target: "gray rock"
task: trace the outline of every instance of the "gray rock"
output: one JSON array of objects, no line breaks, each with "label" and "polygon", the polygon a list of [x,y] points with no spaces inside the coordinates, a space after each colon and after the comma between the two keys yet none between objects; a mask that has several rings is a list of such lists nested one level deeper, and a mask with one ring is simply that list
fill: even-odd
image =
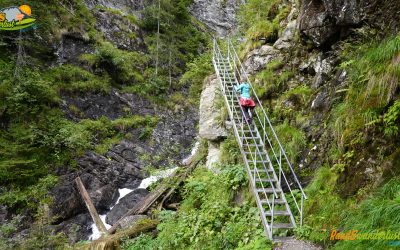
[{"label": "gray rock", "polygon": [[96,24],[96,29],[103,34],[105,39],[111,42],[120,49],[131,50],[144,50],[145,46],[139,27],[123,15],[117,14],[109,11],[99,10],[94,11],[94,15],[97,21]]},{"label": "gray rock", "polygon": [[56,65],[67,63],[80,64],[79,59],[80,55],[85,54],[90,54],[94,52],[93,44],[90,44],[89,39],[82,34],[77,32],[63,32],[60,41],[57,45],[55,49],[55,54],[57,57]]},{"label": "gray rock", "polygon": [[297,29],[297,20],[292,20],[294,21],[289,22],[287,26],[283,31],[281,36],[280,37],[274,44],[274,48],[281,50],[286,50],[290,48],[294,39]]},{"label": "gray rock", "polygon": [[316,97],[312,102],[311,107],[312,110],[322,110],[327,107],[328,107],[329,103],[329,98],[328,94],[324,91],[323,91],[319,93],[318,93]]},{"label": "gray rock", "polygon": [[190,13],[207,26],[211,30],[217,33],[218,37],[225,37],[232,33],[237,29],[236,14],[242,2],[235,0],[194,0],[190,8]]},{"label": "gray rock", "polygon": [[150,192],[145,189],[136,189],[121,199],[118,204],[115,205],[112,209],[107,215],[106,220],[107,223],[111,225],[115,224],[123,215],[131,209],[147,195]]},{"label": "gray rock", "polygon": [[140,10],[142,10],[144,6],[144,0],[84,0],[85,5],[86,4],[88,8],[92,9],[97,6],[100,6],[108,8],[115,9],[119,10],[125,13],[130,13],[138,15]]},{"label": "gray rock", "polygon": [[275,59],[282,58],[280,51],[269,45],[263,45],[263,46],[248,53],[243,63],[243,66],[245,70],[248,75],[252,75],[263,69],[268,63]]},{"label": "gray rock", "polygon": [[216,142],[213,142],[209,141],[208,146],[208,153],[207,157],[206,164],[207,169],[212,170],[216,169],[215,168],[215,165],[220,163],[221,159],[221,156],[220,143]]},{"label": "gray rock", "polygon": [[200,111],[199,132],[199,136],[204,139],[211,140],[219,140],[226,137],[227,133],[226,129],[221,126],[220,117],[220,109],[216,106],[216,102],[217,98],[221,98],[221,96],[219,84],[219,80],[214,77],[216,76],[209,76],[205,81],[205,86],[202,92],[200,102]]},{"label": "gray rock", "polygon": [[349,28],[358,26],[365,18],[366,9],[374,0],[367,1],[345,0],[305,0],[302,4],[302,8],[300,18],[300,30],[301,34],[305,40],[310,40],[315,46],[319,47],[333,43],[340,37],[345,35]]}]

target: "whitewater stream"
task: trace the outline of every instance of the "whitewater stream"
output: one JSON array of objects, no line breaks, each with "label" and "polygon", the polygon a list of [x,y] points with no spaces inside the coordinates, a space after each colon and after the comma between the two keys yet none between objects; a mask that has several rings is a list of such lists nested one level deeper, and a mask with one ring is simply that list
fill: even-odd
[{"label": "whitewater stream", "polygon": [[[143,179],[139,186],[136,189],[142,189],[147,189],[151,185],[161,179],[166,178],[172,175],[178,168],[178,167],[168,169],[164,170],[155,172],[153,175],[147,178]],[[135,190],[133,189],[123,188],[118,190],[119,196],[115,204],[111,206],[109,212],[116,205],[118,204],[121,199],[130,193]],[[182,164],[185,165],[189,164],[197,152],[199,148],[199,142],[196,142],[192,150],[190,155],[182,161]],[[92,234],[89,236],[89,240],[95,240],[100,238],[101,234],[94,222],[91,226],[92,230]],[[106,219],[107,213],[105,214],[99,215],[107,230],[113,226],[106,223]]]}]

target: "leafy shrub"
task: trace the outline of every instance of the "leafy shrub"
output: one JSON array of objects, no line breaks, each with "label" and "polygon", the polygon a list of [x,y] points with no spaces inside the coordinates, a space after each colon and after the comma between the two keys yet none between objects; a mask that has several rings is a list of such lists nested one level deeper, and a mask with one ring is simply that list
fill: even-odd
[{"label": "leafy shrub", "polygon": [[75,66],[71,65],[63,65],[51,71],[51,76],[53,80],[61,89],[74,92],[72,91],[86,92],[90,91],[97,92],[107,92],[110,90],[110,86],[108,76],[97,76],[87,71]]},{"label": "leafy shrub", "polygon": [[158,227],[159,235],[155,238],[144,235],[129,242],[125,245],[125,249],[233,249],[269,249],[271,245],[265,236],[261,225],[257,208],[246,200],[242,205],[235,205],[232,200],[236,190],[240,190],[247,185],[247,174],[242,166],[234,165],[226,165],[221,168],[221,173],[216,175],[202,168],[196,170],[194,174],[185,183],[184,190],[182,194],[184,199],[178,212],[172,212],[162,213],[161,222]]},{"label": "leafy shrub", "polygon": [[238,16],[240,21],[241,27],[248,40],[245,46],[248,48],[244,50],[245,53],[249,51],[249,49],[254,49],[255,46],[248,45],[253,44],[262,39],[266,42],[273,42],[278,39],[278,35],[280,31],[280,22],[285,19],[288,14],[290,9],[288,5],[284,4],[281,0],[251,0],[246,2],[241,8]]}]

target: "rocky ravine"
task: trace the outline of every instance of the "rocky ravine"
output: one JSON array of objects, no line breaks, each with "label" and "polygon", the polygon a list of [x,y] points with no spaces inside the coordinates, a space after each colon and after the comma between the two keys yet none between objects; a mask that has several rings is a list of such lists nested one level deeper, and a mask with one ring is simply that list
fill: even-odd
[{"label": "rocky ravine", "polygon": [[[113,90],[108,95],[92,94],[64,98],[66,107],[73,104],[80,109],[84,116],[79,118],[69,112],[65,113],[70,119],[77,120],[84,118],[97,119],[103,116],[116,119],[124,114],[123,110],[128,106],[133,115],[157,115],[160,119],[149,140],[139,140],[143,128],[133,129],[128,131],[131,135],[129,139],[125,139],[115,145],[103,155],[92,152],[88,152],[78,160],[77,171],[69,168],[59,169],[60,182],[52,191],[54,199],[53,205],[50,210],[51,216],[57,218],[57,231],[63,231],[67,235],[74,236],[71,241],[86,239],[91,232],[92,221],[76,187],[74,183],[75,178],[79,174],[91,197],[96,208],[100,214],[107,212],[111,205],[115,203],[118,196],[118,189],[125,188],[133,189],[138,187],[142,179],[147,176],[145,168],[151,165],[157,167],[169,167],[180,164],[181,160],[190,153],[190,149],[194,142],[196,135],[196,125],[198,121],[196,109],[181,110],[177,113],[159,110],[147,101],[132,94],[126,94]],[[109,221],[111,223],[116,221],[123,213],[115,210],[125,209],[121,206],[117,206],[111,211],[113,215]],[[134,200],[138,201],[147,194],[139,192]],[[135,205],[130,201],[129,206]]]}]

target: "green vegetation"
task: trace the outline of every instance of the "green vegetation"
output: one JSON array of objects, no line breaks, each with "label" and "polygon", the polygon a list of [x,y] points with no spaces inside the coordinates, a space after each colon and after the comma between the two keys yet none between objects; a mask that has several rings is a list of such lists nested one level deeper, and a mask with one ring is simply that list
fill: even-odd
[{"label": "green vegetation", "polygon": [[[306,226],[297,231],[298,235],[337,249],[388,249],[390,240],[382,240],[328,241],[328,235],[332,229],[344,232],[351,230],[358,230],[358,234],[378,232],[398,232],[400,223],[398,201],[400,189],[400,183],[396,175],[396,169],[398,165],[396,149],[400,115],[398,96],[399,70],[398,55],[400,51],[399,35],[380,43],[370,42],[363,45],[357,50],[353,50],[356,45],[344,44],[343,58],[347,59],[341,66],[349,72],[349,86],[344,99],[336,104],[333,110],[333,119],[329,124],[330,128],[335,134],[336,144],[331,146],[330,154],[327,158],[330,163],[319,169],[312,183],[305,189],[310,199],[306,203]],[[377,183],[372,180],[366,181],[356,175],[357,171],[364,171],[364,166],[360,166],[355,162],[371,152],[378,165],[388,168],[380,171],[389,172],[383,176],[383,184],[376,188]],[[385,144],[371,146],[371,137],[375,140],[384,140]],[[351,182],[346,181],[347,177]]]},{"label": "green vegetation", "polygon": [[[342,135],[342,139],[341,144],[355,145],[363,142],[360,132],[365,130],[369,125],[389,125],[388,127],[380,126],[388,135],[395,133],[397,129],[395,124],[399,117],[398,104],[394,103],[396,96],[396,89],[398,88],[400,80],[400,65],[398,55],[400,48],[400,36],[398,35],[379,44],[375,43],[368,43],[360,48],[355,52],[349,44],[349,48],[345,48],[343,57],[348,60],[342,64],[344,68],[349,70],[351,81],[346,97],[343,103],[335,107],[337,121],[335,126],[337,135]],[[383,115],[384,121],[379,117]],[[393,107],[389,108],[391,104]]]},{"label": "green vegetation", "polygon": [[264,99],[268,98],[275,97],[287,88],[286,83],[292,78],[294,74],[290,70],[284,69],[284,64],[281,60],[277,59],[267,64],[265,69],[260,72],[255,76],[254,83],[255,91],[257,95],[260,99]]},{"label": "green vegetation", "polygon": [[235,202],[235,197],[243,192],[247,187],[247,175],[243,167],[238,165],[226,165],[221,167],[221,172],[217,175],[203,168],[198,168],[186,182],[182,192],[183,200],[178,212],[166,211],[160,212],[159,217],[161,221],[158,227],[158,235],[154,238],[149,235],[143,235],[135,239],[127,241],[124,248],[132,250],[139,249],[268,249],[272,246],[266,239],[259,218],[258,211],[254,202],[247,196],[239,203]]},{"label": "green vegetation", "polygon": [[238,16],[241,25],[241,29],[247,38],[247,42],[243,45],[244,47],[241,55],[244,55],[251,50],[261,45],[260,41],[269,42],[273,42],[277,40],[281,29],[280,22],[286,18],[290,10],[290,5],[286,4],[281,0],[251,0],[246,2],[246,4],[242,6]]}]

